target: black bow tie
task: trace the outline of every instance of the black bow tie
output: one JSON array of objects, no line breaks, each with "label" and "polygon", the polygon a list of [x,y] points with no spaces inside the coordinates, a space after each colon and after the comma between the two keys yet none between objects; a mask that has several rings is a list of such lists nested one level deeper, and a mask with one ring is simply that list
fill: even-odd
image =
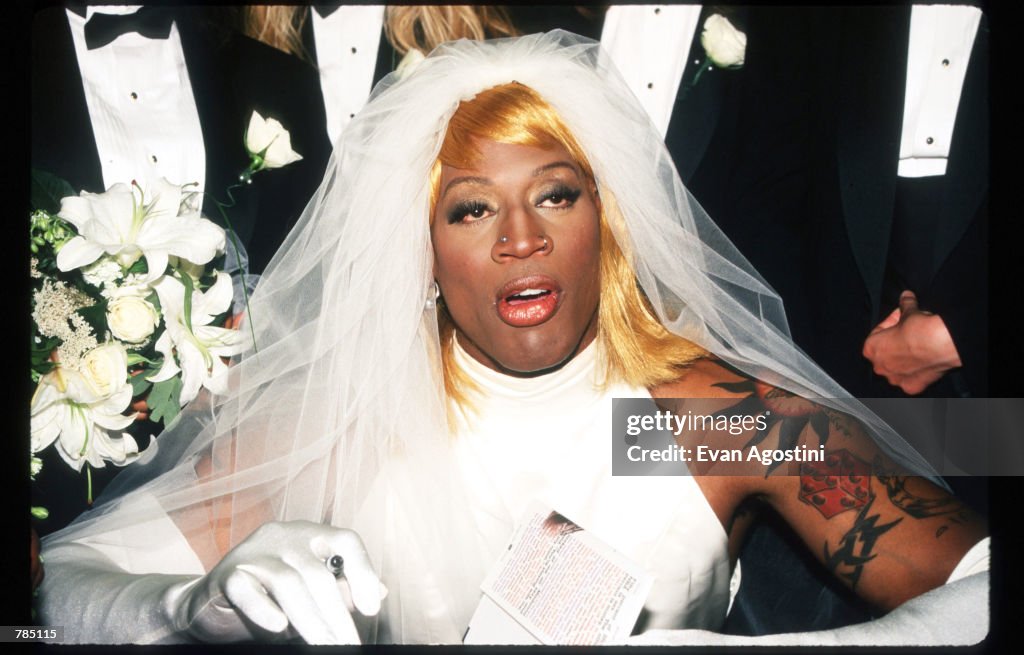
[{"label": "black bow tie", "polygon": [[336,11],[340,6],[336,4],[314,4],[313,8],[321,17],[326,18]]},{"label": "black bow tie", "polygon": [[159,38],[164,39],[168,38],[173,17],[171,13],[167,8],[155,6],[146,6],[131,14],[116,14],[94,13],[85,25],[85,36],[87,48],[93,49],[105,46],[124,33],[136,32],[145,37],[153,39]]}]

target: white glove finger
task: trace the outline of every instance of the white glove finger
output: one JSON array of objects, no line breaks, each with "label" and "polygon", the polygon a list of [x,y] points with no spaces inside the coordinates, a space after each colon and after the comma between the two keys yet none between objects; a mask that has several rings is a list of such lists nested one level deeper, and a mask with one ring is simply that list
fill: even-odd
[{"label": "white glove finger", "polygon": [[354,531],[325,527],[325,531],[312,542],[314,553],[325,561],[335,554],[342,556],[344,560],[344,577],[348,581],[353,603],[358,611],[367,616],[374,616],[380,611],[382,585],[371,563],[361,540]]},{"label": "white glove finger", "polygon": [[267,594],[258,579],[240,567],[227,576],[224,586],[224,594],[238,612],[260,627],[274,633],[280,633],[288,627],[288,618]]},{"label": "white glove finger", "polygon": [[321,615],[332,630],[340,643],[351,644],[360,644],[360,639],[350,612],[351,605],[346,600],[342,587],[346,581],[336,579],[327,569],[323,562],[315,556],[303,558],[303,563],[291,562],[286,558],[285,563],[292,565],[302,576],[305,581],[311,597]]},{"label": "white glove finger", "polygon": [[240,564],[238,569],[251,573],[263,586],[294,628],[308,644],[341,644],[340,636],[334,634],[313,600],[302,575],[292,567],[280,561],[275,561],[257,566],[250,564]]}]

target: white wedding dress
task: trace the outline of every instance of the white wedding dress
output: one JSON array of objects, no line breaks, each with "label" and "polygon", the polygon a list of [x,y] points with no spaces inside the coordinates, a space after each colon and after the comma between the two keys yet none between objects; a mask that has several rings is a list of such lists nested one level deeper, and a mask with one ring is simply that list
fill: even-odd
[{"label": "white wedding dress", "polygon": [[513,378],[485,367],[456,345],[455,354],[458,365],[482,391],[471,395],[472,411],[457,411],[456,455],[475,501],[473,508],[478,529],[499,533],[484,535],[483,542],[508,544],[508,518],[519,519],[531,501],[538,500],[559,512],[649,571],[655,578],[638,629],[696,628],[719,629],[730,604],[730,567],[725,530],[690,475],[633,477],[612,475],[611,445],[612,398],[650,397],[648,391],[616,384],[600,390],[599,346],[596,341],[556,372],[533,378]]}]

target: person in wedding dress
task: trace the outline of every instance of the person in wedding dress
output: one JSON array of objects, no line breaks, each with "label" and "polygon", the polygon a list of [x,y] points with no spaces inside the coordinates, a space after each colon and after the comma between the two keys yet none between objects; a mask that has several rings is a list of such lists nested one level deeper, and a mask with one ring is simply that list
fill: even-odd
[{"label": "person in wedding dress", "polygon": [[[245,319],[255,347],[229,370],[228,394],[194,401],[147,460],[121,474],[95,509],[43,543],[47,572],[38,600],[43,623],[65,626],[67,641],[131,643],[300,639],[310,643],[458,643],[479,600],[481,581],[506,546],[523,508],[538,499],[649,571],[655,579],[633,639],[637,643],[733,643],[714,632],[726,618],[737,549],[757,503],[778,511],[843,582],[888,614],[878,621],[829,632],[771,636],[768,643],[942,643],[980,640],[987,630],[988,544],[983,523],[948,495],[919,455],[793,346],[780,301],[685,191],[657,132],[597,43],[559,31],[511,39],[443,44],[410,72],[388,76],[343,134],[318,193],[260,281]],[[825,447],[827,469],[746,463],[727,471],[681,466],[677,476],[612,477],[609,445],[612,398],[705,399],[721,411],[757,403],[784,417],[762,435],[762,448]]]}]

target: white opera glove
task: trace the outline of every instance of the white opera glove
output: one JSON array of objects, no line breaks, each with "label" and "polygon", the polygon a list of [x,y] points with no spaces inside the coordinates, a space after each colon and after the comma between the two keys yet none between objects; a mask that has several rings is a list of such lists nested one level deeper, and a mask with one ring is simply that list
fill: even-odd
[{"label": "white opera glove", "polygon": [[69,641],[115,643],[162,643],[195,640],[210,642],[242,641],[261,638],[253,625],[273,633],[282,633],[290,626],[309,644],[350,644],[360,642],[343,589],[345,582],[337,580],[325,563],[336,554],[344,558],[344,575],[356,610],[365,615],[376,615],[384,590],[371,566],[360,538],[354,532],[304,521],[266,523],[228,553],[207,575],[195,576],[125,573],[98,550],[76,543],[58,545],[47,554],[47,582],[39,592],[43,621],[53,625],[78,624],[79,628],[70,627]]},{"label": "white opera glove", "polygon": [[364,615],[375,615],[379,611],[382,587],[372,567],[360,538],[355,532],[305,521],[266,523],[232,550],[206,575],[169,593],[164,601],[176,628],[203,641],[237,640],[238,636],[250,638],[246,620],[272,633],[281,633],[291,625],[306,642],[312,644],[358,644],[359,637],[339,581],[325,563],[336,554],[344,559],[344,572],[355,608]]},{"label": "white opera glove", "polygon": [[762,646],[786,645],[805,646],[919,645],[926,646],[975,644],[983,640],[988,632],[988,604],[989,572],[985,571],[942,586],[906,602],[879,619],[832,630],[748,636],[720,634],[704,630],[652,630],[629,638],[628,645],[682,646],[687,645]]},{"label": "white opera glove", "polygon": [[989,584],[988,557],[989,541],[987,537],[967,552],[946,584],[905,602],[879,619],[831,630],[751,636],[728,635],[702,630],[653,630],[628,638],[629,645],[725,645],[748,646],[797,645],[839,645],[850,646],[873,645],[920,645],[925,646],[978,644],[986,637],[989,627]]}]

